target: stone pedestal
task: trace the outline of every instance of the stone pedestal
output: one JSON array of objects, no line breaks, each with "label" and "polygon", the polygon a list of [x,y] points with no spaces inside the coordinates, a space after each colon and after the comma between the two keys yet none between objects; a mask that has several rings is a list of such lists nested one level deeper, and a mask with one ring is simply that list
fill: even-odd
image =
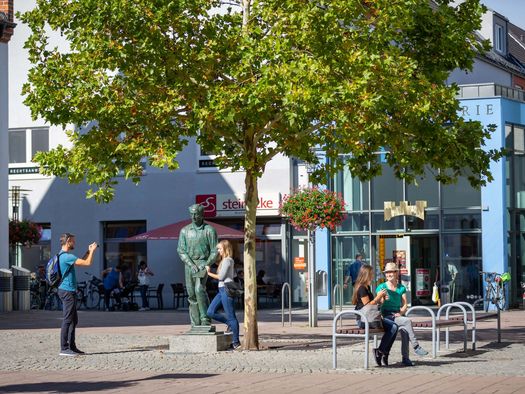
[{"label": "stone pedestal", "polygon": [[176,353],[206,353],[222,351],[229,349],[232,342],[232,333],[225,334],[224,332],[216,332],[214,326],[197,326],[193,328],[184,335],[173,336],[169,337],[169,351]]}]

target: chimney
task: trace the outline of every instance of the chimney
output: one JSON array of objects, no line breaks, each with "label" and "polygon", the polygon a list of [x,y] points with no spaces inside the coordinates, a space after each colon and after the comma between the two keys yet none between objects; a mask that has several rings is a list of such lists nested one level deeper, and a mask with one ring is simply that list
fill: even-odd
[{"label": "chimney", "polygon": [[13,7],[14,0],[0,0],[0,43],[8,43],[13,33],[14,27],[17,25],[13,22],[14,14],[14,5]]}]

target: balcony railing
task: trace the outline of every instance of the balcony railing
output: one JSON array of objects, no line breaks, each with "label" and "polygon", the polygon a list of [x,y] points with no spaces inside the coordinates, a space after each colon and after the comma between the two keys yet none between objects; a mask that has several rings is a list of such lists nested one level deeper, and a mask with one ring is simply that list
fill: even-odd
[{"label": "balcony railing", "polygon": [[457,96],[457,99],[487,97],[502,97],[523,102],[525,102],[525,92],[524,90],[508,87],[493,83],[487,83],[483,84],[477,84],[459,85],[459,91]]}]

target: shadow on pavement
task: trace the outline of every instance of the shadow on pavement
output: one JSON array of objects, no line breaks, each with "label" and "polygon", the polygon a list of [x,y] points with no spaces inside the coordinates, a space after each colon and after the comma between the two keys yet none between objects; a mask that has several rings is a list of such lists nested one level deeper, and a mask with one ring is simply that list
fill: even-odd
[{"label": "shadow on pavement", "polygon": [[138,379],[123,381],[101,381],[97,382],[85,381],[55,382],[17,384],[0,386],[1,393],[31,393],[43,391],[53,393],[75,393],[109,390],[131,389],[139,382],[152,380],[185,379],[202,379],[216,376],[216,374],[162,374],[149,377],[142,379]]}]

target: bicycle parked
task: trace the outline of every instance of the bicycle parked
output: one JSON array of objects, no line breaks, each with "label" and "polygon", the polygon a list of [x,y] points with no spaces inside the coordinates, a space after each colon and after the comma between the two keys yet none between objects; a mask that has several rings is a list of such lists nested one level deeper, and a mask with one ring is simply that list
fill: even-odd
[{"label": "bicycle parked", "polygon": [[507,284],[510,280],[510,274],[508,273],[499,274],[494,272],[489,272],[481,271],[480,274],[484,276],[484,280],[486,283],[484,301],[484,308],[486,313],[489,308],[490,303],[494,304],[499,310],[504,310],[506,306],[506,296]]},{"label": "bicycle parked", "polygon": [[47,290],[46,296],[44,304],[44,310],[62,310],[62,303],[59,296],[58,295],[58,289],[56,288],[52,288]]},{"label": "bicycle parked", "polygon": [[[100,288],[102,284],[102,280],[91,274],[91,279],[88,281],[82,281],[77,284],[77,292],[78,308],[85,307],[86,309],[90,309],[99,308],[101,299],[102,298]],[[85,273],[86,275],[90,275],[89,273]]]}]

